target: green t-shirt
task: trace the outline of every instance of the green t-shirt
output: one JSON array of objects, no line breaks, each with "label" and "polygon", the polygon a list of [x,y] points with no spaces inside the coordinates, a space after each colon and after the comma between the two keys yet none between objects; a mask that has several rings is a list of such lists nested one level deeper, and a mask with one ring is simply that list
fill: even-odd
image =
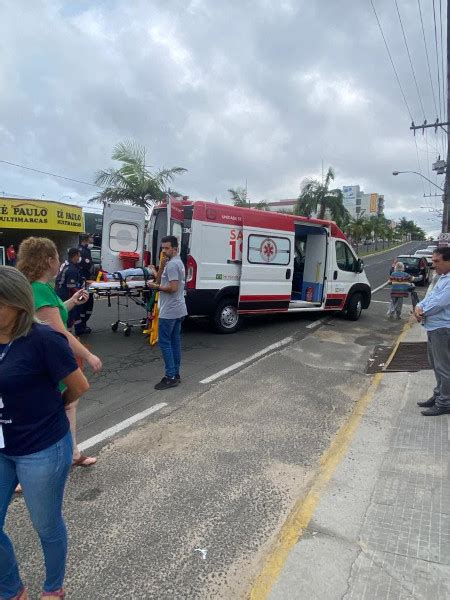
[{"label": "green t-shirt", "polygon": [[68,314],[68,310],[66,306],[56,293],[54,287],[49,283],[44,283],[37,281],[31,283],[34,298],[35,310],[37,311],[43,307],[54,307],[58,308],[62,320],[65,327],[67,329]]}]

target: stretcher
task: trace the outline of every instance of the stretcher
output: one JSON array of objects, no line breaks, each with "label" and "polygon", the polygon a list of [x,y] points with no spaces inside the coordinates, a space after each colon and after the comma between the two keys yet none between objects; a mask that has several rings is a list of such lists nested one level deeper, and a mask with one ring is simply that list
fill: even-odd
[{"label": "stretcher", "polygon": [[[149,287],[149,280],[141,280],[121,278],[120,280],[90,282],[88,289],[89,293],[93,293],[95,298],[106,298],[108,302],[108,307],[112,307],[112,302],[115,298],[117,307],[117,320],[111,324],[111,329],[114,333],[118,331],[119,326],[123,327],[123,333],[127,338],[131,333],[132,328],[140,328],[144,330],[149,330],[156,296],[156,291]],[[145,312],[145,316],[139,319],[135,318],[131,319],[121,313],[125,309],[127,314],[131,303],[143,308]]]}]

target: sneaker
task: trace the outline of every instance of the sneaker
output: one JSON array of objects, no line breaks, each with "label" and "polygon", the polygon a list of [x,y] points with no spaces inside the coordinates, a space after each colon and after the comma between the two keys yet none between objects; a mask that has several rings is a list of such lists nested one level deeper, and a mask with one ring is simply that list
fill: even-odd
[{"label": "sneaker", "polygon": [[175,377],[175,380],[179,383],[177,384],[181,383],[181,378],[179,374],[178,373]]},{"label": "sneaker", "polygon": [[164,376],[159,383],[157,383],[154,387],[154,389],[159,390],[163,390],[177,386],[179,382],[176,378],[171,378]]}]

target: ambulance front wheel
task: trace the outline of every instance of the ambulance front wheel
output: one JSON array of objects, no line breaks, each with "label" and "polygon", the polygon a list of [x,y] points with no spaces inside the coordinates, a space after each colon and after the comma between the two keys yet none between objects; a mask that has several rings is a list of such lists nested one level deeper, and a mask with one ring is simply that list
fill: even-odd
[{"label": "ambulance front wheel", "polygon": [[361,294],[356,293],[351,296],[347,306],[346,315],[349,320],[356,321],[360,318],[363,308],[363,299]]},{"label": "ambulance front wheel", "polygon": [[236,332],[240,326],[243,318],[238,314],[236,302],[230,298],[225,298],[218,304],[212,317],[212,323],[216,331],[224,334],[228,334]]}]

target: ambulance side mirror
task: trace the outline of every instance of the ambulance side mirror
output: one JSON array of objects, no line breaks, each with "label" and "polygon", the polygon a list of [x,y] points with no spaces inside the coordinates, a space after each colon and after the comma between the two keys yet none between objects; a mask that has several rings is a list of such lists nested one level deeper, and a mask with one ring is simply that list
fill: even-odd
[{"label": "ambulance side mirror", "polygon": [[364,271],[364,263],[361,259],[357,259],[357,260],[355,264],[355,272],[358,273],[363,273]]}]

